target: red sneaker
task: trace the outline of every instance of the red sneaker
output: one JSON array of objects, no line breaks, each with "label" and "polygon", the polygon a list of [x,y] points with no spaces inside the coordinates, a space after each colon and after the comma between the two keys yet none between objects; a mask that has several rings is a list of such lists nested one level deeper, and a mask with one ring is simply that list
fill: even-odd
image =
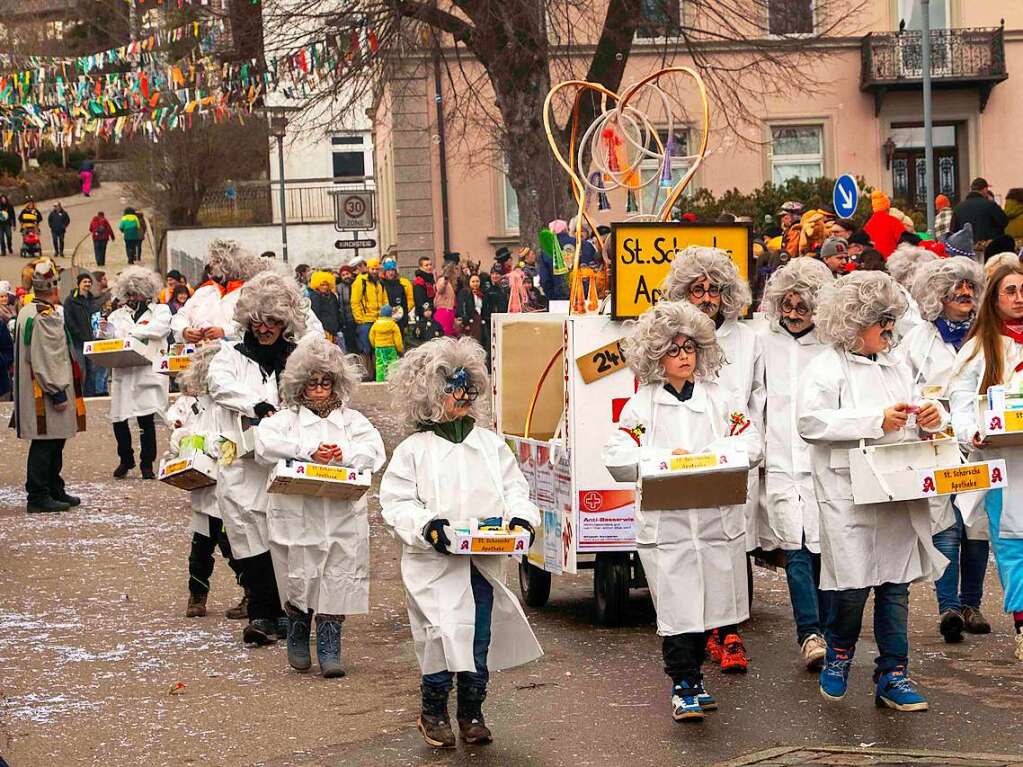
[{"label": "red sneaker", "polygon": [[722,660],[724,649],[720,641],[718,629],[714,629],[709,632],[706,644],[706,651],[711,660],[716,664],[720,664]]},{"label": "red sneaker", "polygon": [[748,669],[748,660],[743,641],[741,637],[737,634],[728,634],[725,638],[723,644],[723,651],[721,657],[721,670],[725,673],[746,673]]}]

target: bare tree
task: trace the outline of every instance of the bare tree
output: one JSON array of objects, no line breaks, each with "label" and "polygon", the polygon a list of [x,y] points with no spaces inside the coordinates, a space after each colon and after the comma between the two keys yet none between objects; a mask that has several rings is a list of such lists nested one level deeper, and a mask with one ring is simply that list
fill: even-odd
[{"label": "bare tree", "polygon": [[[413,69],[438,60],[452,98],[446,99],[446,122],[455,135],[472,136],[469,126],[486,125],[490,146],[499,148],[507,163],[509,179],[518,196],[521,230],[535,233],[550,216],[573,210],[568,181],[549,151],[542,115],[544,100],[553,82],[577,77],[619,91],[639,31],[657,42],[643,44],[665,65],[688,64],[701,72],[714,105],[718,124],[743,142],[760,141],[754,131],[765,99],[790,90],[790,84],[802,74],[819,82],[820,59],[830,54],[821,41],[854,31],[869,4],[866,0],[605,0],[415,0],[357,0],[342,7],[319,0],[264,0],[266,38],[277,56],[295,51],[315,40],[329,39],[344,48],[346,36],[353,40],[349,54],[310,101],[331,97],[335,103],[334,120],[363,105],[368,94],[376,94],[383,82],[398,82]],[[587,96],[572,103],[568,90],[556,105],[559,121],[556,139],[565,154],[573,134],[581,137],[600,111],[599,98]],[[807,13],[812,13],[812,31],[803,29]],[[674,93],[675,107],[684,108],[682,94]]]}]

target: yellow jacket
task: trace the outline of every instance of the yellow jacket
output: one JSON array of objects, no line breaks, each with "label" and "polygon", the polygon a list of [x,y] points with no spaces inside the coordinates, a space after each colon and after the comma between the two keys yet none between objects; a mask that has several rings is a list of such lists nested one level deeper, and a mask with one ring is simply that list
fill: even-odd
[{"label": "yellow jacket", "polygon": [[370,283],[366,274],[358,275],[352,285],[351,296],[351,307],[353,316],[357,324],[373,323],[378,317],[380,307],[388,302],[386,291],[381,281]]},{"label": "yellow jacket", "polygon": [[391,347],[396,348],[399,353],[403,353],[404,349],[401,332],[397,324],[393,319],[386,317],[380,317],[374,321],[369,333],[369,339],[370,343],[374,349],[382,347]]}]

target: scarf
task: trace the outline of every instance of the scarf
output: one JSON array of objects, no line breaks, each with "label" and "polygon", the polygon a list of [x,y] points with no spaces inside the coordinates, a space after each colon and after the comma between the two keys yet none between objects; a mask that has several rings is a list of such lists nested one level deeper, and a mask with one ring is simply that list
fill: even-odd
[{"label": "scarf", "polygon": [[956,321],[948,320],[942,317],[938,317],[934,322],[942,339],[946,343],[951,344],[957,352],[960,350],[970,329],[972,321],[972,317],[962,321]]},{"label": "scarf", "polygon": [[474,418],[470,416],[464,416],[453,421],[420,423],[417,428],[418,431],[431,431],[444,439],[455,444],[459,444],[465,440],[471,432],[475,423]]},{"label": "scarf", "polygon": [[435,285],[435,275],[432,273],[428,273],[417,269],[415,272],[414,284],[425,289],[428,300],[432,301],[435,295],[436,290]]},{"label": "scarf", "polygon": [[242,355],[256,362],[259,366],[265,382],[271,374],[278,379],[285,366],[286,361],[291,352],[295,349],[295,345],[286,340],[282,334],[272,345],[261,345],[251,331],[246,331],[243,343],[237,344],[234,348]]},{"label": "scarf", "polygon": [[663,388],[680,402],[684,402],[688,400],[692,397],[694,389],[694,384],[691,380],[684,383],[681,391],[676,390],[670,383],[665,383]]},{"label": "scarf", "polygon": [[333,411],[343,407],[343,403],[336,393],[332,392],[331,396],[327,400],[316,402],[308,399],[304,395],[299,397],[298,403],[317,415],[321,418],[327,418]]},{"label": "scarf", "polygon": [[1014,340],[1016,343],[1023,344],[1023,323],[1011,323],[1004,320],[1001,329],[1001,334]]},{"label": "scarf", "polygon": [[138,322],[141,317],[146,311],[148,309],[149,303],[144,301],[139,303],[139,304],[135,309],[132,316],[134,322]]}]

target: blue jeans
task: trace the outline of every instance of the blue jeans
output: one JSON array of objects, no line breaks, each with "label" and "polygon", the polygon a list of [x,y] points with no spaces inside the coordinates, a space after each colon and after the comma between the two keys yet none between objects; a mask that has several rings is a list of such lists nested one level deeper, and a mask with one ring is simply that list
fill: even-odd
[{"label": "blue jeans", "polygon": [[94,378],[93,379],[93,391],[96,396],[104,396],[108,394],[108,386],[109,368],[96,365],[93,369]]},{"label": "blue jeans", "polygon": [[[475,607],[475,629],[473,649],[476,672],[458,672],[458,684],[485,688],[489,679],[489,672],[487,666],[487,657],[491,639],[491,624],[493,605],[493,587],[479,571],[474,564],[470,564],[470,578]],[[446,694],[450,691],[454,677],[452,672],[446,670],[422,676],[422,683]]]},{"label": "blue jeans", "polygon": [[812,634],[822,634],[831,602],[831,593],[819,589],[821,563],[821,554],[813,554],[805,545],[798,550],[784,552],[786,560],[786,574],[790,598],[797,631],[797,642],[801,645]]},{"label": "blue jeans", "polygon": [[967,538],[964,523],[959,509],[953,504],[956,522],[951,527],[934,535],[932,539],[934,546],[949,559],[949,564],[944,573],[935,583],[939,614],[953,609],[959,611],[964,607],[979,608],[982,600],[984,580],[988,561],[990,546],[988,540],[972,540]]},{"label": "blue jeans", "polygon": [[[872,588],[875,596],[874,613],[874,635],[880,654],[875,660],[875,681],[883,674],[908,664],[909,643],[908,638],[908,603],[909,585],[887,583]],[[852,655],[861,632],[863,612],[872,587],[864,588],[835,591],[831,593],[832,605],[827,624],[826,639],[829,648],[844,650]]]},{"label": "blue jeans", "polygon": [[369,339],[369,334],[373,323],[360,323],[356,328],[358,352],[364,354],[370,354],[374,351]]}]

